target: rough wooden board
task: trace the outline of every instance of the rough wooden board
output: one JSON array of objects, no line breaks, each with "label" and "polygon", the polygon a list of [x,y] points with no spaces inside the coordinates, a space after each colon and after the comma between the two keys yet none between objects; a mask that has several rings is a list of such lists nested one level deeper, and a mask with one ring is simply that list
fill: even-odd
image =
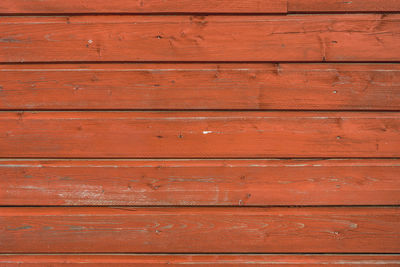
[{"label": "rough wooden board", "polygon": [[99,253],[114,252],[145,252],[168,253],[172,252],[205,253],[245,252],[280,253],[344,252],[371,253],[400,253],[400,208],[357,208],[353,207],[339,208],[134,208],[16,208],[0,208],[0,229],[2,229],[2,241],[0,245],[0,253],[20,253],[95,252]]},{"label": "rough wooden board", "polygon": [[238,206],[289,205],[400,205],[400,160],[375,160],[158,160],[118,160],[112,161],[96,160],[54,160],[50,161],[40,160],[0,160],[0,205],[97,205],[234,205]]},{"label": "rough wooden board", "polygon": [[394,112],[225,112],[24,112],[0,112],[0,157],[7,158],[15,157],[26,158],[196,158],[251,158],[282,157],[286,158],[301,157],[357,157],[368,158],[400,156],[400,113]]},{"label": "rough wooden board", "polygon": [[85,13],[165,13],[287,13],[287,0],[248,0],[244,1],[240,0],[144,0],[115,0],[111,1],[97,0],[70,0],[66,1],[58,0],[43,0],[39,1],[31,0],[3,0],[0,9],[0,13],[5,14],[40,14]]},{"label": "rough wooden board", "polygon": [[323,12],[395,12],[400,11],[400,4],[398,0],[354,0],[350,1],[336,0],[251,0],[244,1],[234,0],[204,0],[200,1],[186,0],[153,0],[139,1],[116,0],[107,2],[100,0],[69,0],[68,2],[59,0],[44,0],[40,1],[30,0],[3,0],[0,9],[0,14],[55,14],[72,13],[79,14],[114,13],[118,14],[127,13],[144,13],[153,14],[176,13],[198,13],[202,14],[207,13],[270,13]]},{"label": "rough wooden board", "polygon": [[289,12],[351,12],[396,12],[400,11],[400,1],[398,0],[336,0],[288,0],[288,6]]},{"label": "rough wooden board", "polygon": [[400,67],[396,64],[242,64],[74,64],[0,65],[0,109],[17,109],[24,110],[47,109],[217,109],[239,109],[272,110],[286,109],[301,110],[400,110]]},{"label": "rough wooden board", "polygon": [[251,255],[247,254],[221,255],[198,255],[194,254],[184,255],[166,255],[152,254],[150,255],[0,255],[0,264],[5,267],[21,266],[28,267],[35,267],[50,266],[54,267],[65,266],[93,266],[106,267],[110,266],[114,267],[149,266],[155,267],[162,266],[180,266],[193,265],[202,267],[209,266],[223,266],[227,267],[238,266],[295,266],[339,266],[343,267],[352,266],[399,266],[400,262],[400,255],[385,255],[381,254],[369,255],[286,255],[282,254],[274,255]]},{"label": "rough wooden board", "polygon": [[299,61],[366,61],[370,62],[383,61],[400,61],[400,50],[398,46],[400,42],[400,15],[356,14],[358,15],[303,15],[281,16],[115,16],[5,17],[0,18],[0,62],[28,62],[127,61]]}]

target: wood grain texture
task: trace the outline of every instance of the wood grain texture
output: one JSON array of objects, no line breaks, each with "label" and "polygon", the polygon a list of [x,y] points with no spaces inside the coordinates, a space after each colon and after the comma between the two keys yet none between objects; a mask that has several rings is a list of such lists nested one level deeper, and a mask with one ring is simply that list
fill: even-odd
[{"label": "wood grain texture", "polygon": [[224,253],[229,252],[292,253],[313,252],[326,253],[333,252],[382,253],[400,253],[400,208],[217,208],[212,208],[1,208],[0,217],[1,240],[0,253],[11,253],[106,252],[125,252],[188,253],[199,252]]},{"label": "wood grain texture", "polygon": [[0,22],[0,62],[32,62],[109,61],[271,61],[389,61],[400,61],[400,51],[397,46],[400,42],[400,15],[357,14],[359,15],[303,15],[281,16],[116,16],[28,17],[1,17]]},{"label": "wood grain texture", "polygon": [[400,0],[352,0],[348,1],[344,0],[288,0],[288,8],[289,12],[393,12],[400,11]]},{"label": "wood grain texture", "polygon": [[59,0],[43,0],[39,1],[31,0],[2,0],[2,4],[0,7],[0,14],[45,14],[80,13],[287,13],[287,0],[248,0],[244,1],[238,0],[199,0],[195,1],[191,0],[115,0],[111,1],[97,0],[70,0],[66,2]]},{"label": "wood grain texture", "polygon": [[64,158],[254,158],[279,157],[400,157],[400,113],[393,112],[212,112],[0,112],[0,157],[7,158],[13,157]]},{"label": "wood grain texture", "polygon": [[157,14],[168,13],[262,13],[313,12],[393,12],[400,11],[400,4],[398,0],[354,0],[350,1],[336,0],[250,0],[245,1],[233,0],[204,0],[200,1],[182,0],[168,1],[158,0],[136,1],[116,0],[107,2],[99,0],[71,0],[67,2],[59,0],[44,0],[40,1],[30,0],[3,0],[0,9],[0,14],[39,14],[88,13],[153,13]]},{"label": "wood grain texture", "polygon": [[86,266],[113,267],[150,266],[154,267],[163,266],[180,266],[193,265],[202,267],[209,266],[223,266],[227,267],[240,266],[305,266],[340,266],[344,267],[349,266],[400,266],[400,255],[386,255],[382,254],[366,255],[289,255],[282,254],[274,255],[248,255],[250,254],[222,255],[215,254],[209,255],[198,255],[194,254],[184,255],[164,255],[154,254],[148,255],[144,255],[0,255],[0,265],[6,267],[20,266],[27,267],[38,267],[49,266],[53,267],[66,266]]},{"label": "wood grain texture", "polygon": [[64,160],[42,161],[22,160],[0,160],[0,205],[41,205],[45,206],[58,205],[151,205],[231,205],[242,206],[285,205],[400,205],[400,160],[228,160],[118,160],[112,161]]},{"label": "wood grain texture", "polygon": [[276,109],[325,110],[400,110],[400,66],[395,64],[244,64],[98,64],[0,65],[0,109],[22,109],[26,110],[43,109],[175,109],[248,109],[261,110]]}]

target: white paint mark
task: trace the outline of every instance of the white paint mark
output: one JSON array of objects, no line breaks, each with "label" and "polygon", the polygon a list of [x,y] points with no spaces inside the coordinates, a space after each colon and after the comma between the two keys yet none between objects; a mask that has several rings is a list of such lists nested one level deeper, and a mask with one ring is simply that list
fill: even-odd
[{"label": "white paint mark", "polygon": [[203,134],[207,135],[206,134],[214,133],[211,131],[203,131]]},{"label": "white paint mark", "polygon": [[298,227],[300,228],[304,228],[305,226],[305,224],[301,223],[297,223]]}]

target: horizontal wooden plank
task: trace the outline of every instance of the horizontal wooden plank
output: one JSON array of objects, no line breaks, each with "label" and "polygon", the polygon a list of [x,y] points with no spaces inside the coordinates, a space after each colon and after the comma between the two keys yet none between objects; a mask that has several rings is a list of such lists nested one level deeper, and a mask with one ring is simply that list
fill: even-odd
[{"label": "horizontal wooden plank", "polygon": [[216,254],[206,255],[191,254],[187,255],[165,255],[154,254],[134,255],[129,255],[0,255],[0,264],[5,267],[20,266],[40,267],[45,266],[59,267],[60,266],[110,266],[114,267],[137,266],[178,266],[185,265],[206,266],[265,266],[277,265],[282,266],[296,266],[300,265],[315,266],[380,266],[396,266],[400,265],[400,256],[395,254],[394,255],[376,254],[370,255],[348,255],[344,254],[340,255],[289,255],[285,254],[271,255],[260,254],[254,255],[248,254],[220,255]]},{"label": "horizontal wooden plank", "polygon": [[400,157],[400,113],[396,112],[215,112],[0,112],[0,157],[7,158],[13,157],[66,158],[244,158],[289,157]]},{"label": "horizontal wooden plank", "polygon": [[353,0],[349,1],[343,0],[288,0],[288,8],[289,12],[393,12],[400,11],[400,0]]},{"label": "horizontal wooden plank", "polygon": [[249,0],[245,1],[233,0],[204,0],[200,1],[182,0],[151,0],[143,1],[137,0],[133,1],[121,0],[116,0],[108,2],[100,0],[71,0],[67,2],[59,0],[43,0],[39,1],[31,0],[3,0],[0,9],[0,14],[53,14],[74,13],[78,14],[103,13],[152,13],[156,14],[171,13],[268,13],[307,12],[393,12],[400,11],[400,4],[398,0],[354,0],[350,1],[336,0]]},{"label": "horizontal wooden plank", "polygon": [[0,65],[0,109],[160,109],[248,109],[261,110],[276,109],[327,110],[400,110],[400,66],[396,64],[80,64],[76,65],[62,64],[53,64],[39,65]]},{"label": "horizontal wooden plank", "polygon": [[11,253],[105,252],[121,252],[192,253],[199,252],[225,253],[229,252],[244,253],[258,252],[263,253],[304,253],[354,252],[361,253],[400,253],[400,208],[0,208],[0,227],[2,231],[1,253]]},{"label": "horizontal wooden plank", "polygon": [[112,161],[96,160],[54,160],[50,161],[40,160],[0,160],[0,205],[41,205],[45,206],[58,205],[174,205],[235,205],[240,206],[287,205],[400,205],[400,160],[157,160],[116,160]]},{"label": "horizontal wooden plank", "polygon": [[188,0],[115,0],[111,1],[95,0],[70,0],[66,2],[59,0],[43,0],[39,1],[31,0],[2,0],[2,4],[0,7],[0,14],[45,14],[80,13],[287,13],[287,0],[248,0],[244,1],[238,0],[202,0],[198,1]]},{"label": "horizontal wooden plank", "polygon": [[400,51],[397,46],[400,41],[400,15],[357,14],[359,15],[303,15],[281,16],[115,16],[1,17],[0,22],[0,31],[2,35],[0,42],[0,62],[7,62],[120,61],[298,61],[400,61]]}]

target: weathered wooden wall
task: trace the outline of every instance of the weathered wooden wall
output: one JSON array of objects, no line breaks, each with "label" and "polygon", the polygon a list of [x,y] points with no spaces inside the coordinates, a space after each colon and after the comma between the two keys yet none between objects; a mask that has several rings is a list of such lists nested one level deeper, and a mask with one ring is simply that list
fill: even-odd
[{"label": "weathered wooden wall", "polygon": [[0,5],[0,266],[52,266],[176,266],[192,264],[199,266],[379,266],[400,266],[400,0],[174,0],[40,0],[1,0]]}]

